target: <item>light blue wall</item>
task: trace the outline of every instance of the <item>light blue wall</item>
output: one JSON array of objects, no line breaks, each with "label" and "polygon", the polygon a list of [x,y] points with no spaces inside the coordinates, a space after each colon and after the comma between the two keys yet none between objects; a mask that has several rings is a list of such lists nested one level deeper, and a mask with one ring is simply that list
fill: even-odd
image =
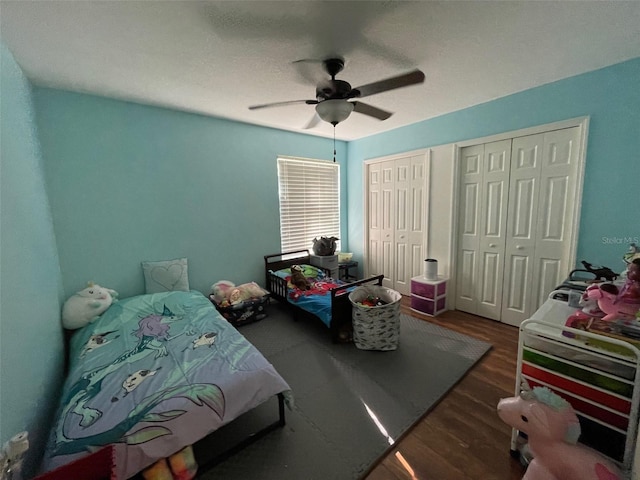
[{"label": "light blue wall", "polygon": [[363,250],[363,161],[396,153],[466,140],[582,116],[590,116],[590,121],[577,259],[608,266],[619,272],[624,268],[621,257],[628,247],[624,240],[640,237],[640,203],[638,199],[640,172],[640,58],[600,70],[573,77],[389,132],[348,143],[347,187],[349,191],[347,211],[349,222],[349,249],[361,257]]},{"label": "light blue wall", "polygon": [[[144,292],[144,283],[140,261],[188,257],[190,288],[208,293],[210,285],[221,278],[239,283],[254,280],[264,284],[263,255],[280,252],[279,211],[276,162],[277,155],[332,159],[334,140],[271,129],[165,109],[50,89],[35,88],[35,102],[46,176],[66,296],[82,288],[91,280],[118,291],[122,297]],[[338,161],[345,161],[346,142],[337,142]]]},{"label": "light blue wall", "polygon": [[0,276],[0,445],[22,430],[29,430],[32,445],[25,472],[29,475],[34,474],[48,430],[51,408],[57,401],[63,366],[63,342],[60,321],[60,304],[62,286],[52,222],[41,166],[41,154],[36,132],[30,87],[21,70],[6,47],[0,44]]}]

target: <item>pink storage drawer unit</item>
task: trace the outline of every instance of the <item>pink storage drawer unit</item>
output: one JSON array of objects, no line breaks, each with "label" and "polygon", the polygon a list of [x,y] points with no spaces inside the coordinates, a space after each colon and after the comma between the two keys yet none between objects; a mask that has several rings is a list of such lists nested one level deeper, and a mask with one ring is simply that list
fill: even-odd
[{"label": "pink storage drawer unit", "polygon": [[447,278],[439,277],[438,280],[428,280],[424,277],[419,276],[411,278],[411,301],[410,305],[412,310],[432,316],[436,316],[446,310],[446,298]]}]

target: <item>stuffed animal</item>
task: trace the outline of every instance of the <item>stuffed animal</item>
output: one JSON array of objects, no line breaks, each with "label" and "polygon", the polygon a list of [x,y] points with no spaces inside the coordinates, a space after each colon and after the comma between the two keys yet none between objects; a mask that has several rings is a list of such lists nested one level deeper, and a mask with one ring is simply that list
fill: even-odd
[{"label": "stuffed animal", "polygon": [[640,307],[638,304],[619,300],[619,290],[617,286],[611,283],[602,283],[592,288],[588,288],[585,293],[589,299],[597,300],[598,308],[606,314],[601,320],[608,321],[614,321],[618,319],[627,320],[633,320]]},{"label": "stuffed animal", "polygon": [[309,290],[310,286],[308,281],[304,274],[301,266],[297,265],[291,265],[291,274],[290,283],[294,286],[300,290]]},{"label": "stuffed animal", "polygon": [[76,329],[81,328],[96,319],[115,301],[117,301],[118,293],[114,290],[109,289],[93,283],[89,282],[88,287],[76,293],[67,299],[63,307],[62,316],[63,327],[67,329]]},{"label": "stuffed animal", "polygon": [[580,433],[580,425],[575,412],[569,403],[546,387],[535,387],[531,390],[526,382],[523,382],[522,390],[519,396],[499,400],[497,408],[498,415],[505,423],[527,435],[529,447],[533,457],[522,480],[622,480],[623,476],[617,466],[596,451],[585,446],[577,444]]},{"label": "stuffed animal", "polygon": [[230,289],[228,294],[227,301],[232,305],[236,305],[250,299],[254,298],[258,298],[262,297],[268,293],[260,287],[257,283],[253,282],[249,282]]},{"label": "stuffed animal", "polygon": [[235,283],[227,280],[222,280],[215,283],[211,286],[210,298],[218,304],[220,304],[227,299],[229,291],[231,288],[235,287]]},{"label": "stuffed animal", "polygon": [[212,285],[210,297],[213,300],[219,305],[223,306],[236,305],[252,298],[257,298],[262,297],[268,293],[255,282],[250,282],[237,286],[232,282],[226,280],[222,280]]}]

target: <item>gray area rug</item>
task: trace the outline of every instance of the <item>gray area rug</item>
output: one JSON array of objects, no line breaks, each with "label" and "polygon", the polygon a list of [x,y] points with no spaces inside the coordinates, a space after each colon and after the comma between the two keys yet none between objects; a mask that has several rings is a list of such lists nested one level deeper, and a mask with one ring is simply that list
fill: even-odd
[{"label": "gray area rug", "polygon": [[[290,311],[277,303],[270,305],[268,317],[256,323],[240,327],[239,331],[260,350],[290,385],[295,399],[293,409],[286,409],[286,425],[272,432],[198,477],[205,480],[214,480],[357,479],[367,472],[398,438],[438,402],[490,348],[490,344],[405,315],[401,315],[401,330],[398,350],[384,352],[359,350],[352,344],[333,344],[328,329],[319,321],[307,318],[294,321]],[[242,435],[243,430],[273,421],[277,415],[277,401],[259,407],[224,429],[220,436],[227,445],[233,444],[235,435]]]}]

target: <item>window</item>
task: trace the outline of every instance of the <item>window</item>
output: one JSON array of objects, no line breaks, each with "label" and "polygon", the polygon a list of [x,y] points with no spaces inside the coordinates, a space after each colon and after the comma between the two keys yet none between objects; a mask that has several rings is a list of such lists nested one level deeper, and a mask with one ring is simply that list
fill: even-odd
[{"label": "window", "polygon": [[308,160],[289,158],[277,158],[279,187],[281,242],[282,252],[312,248],[314,238],[334,236],[340,238],[340,196],[339,192],[340,178],[339,164],[322,161]]}]

